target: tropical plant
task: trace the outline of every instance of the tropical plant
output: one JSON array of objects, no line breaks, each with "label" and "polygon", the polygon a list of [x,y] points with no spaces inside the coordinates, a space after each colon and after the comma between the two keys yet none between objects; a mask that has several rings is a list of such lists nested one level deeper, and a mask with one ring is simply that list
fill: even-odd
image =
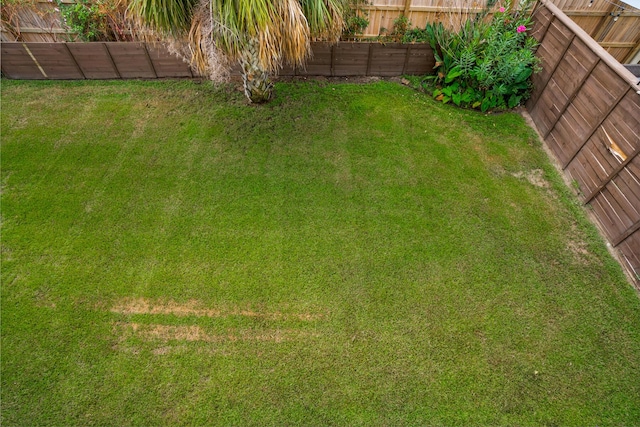
[{"label": "tropical plant", "polygon": [[202,71],[210,70],[216,65],[211,63],[225,60],[239,61],[241,67],[245,94],[251,102],[258,103],[268,101],[272,95],[272,85],[270,76],[286,63],[295,66],[302,66],[310,53],[310,37],[318,37],[337,43],[345,24],[343,17],[344,7],[343,0],[130,0],[129,9],[140,21],[151,29],[174,38],[189,40],[193,63]]},{"label": "tropical plant", "polygon": [[531,27],[530,9],[533,0],[524,0],[513,10],[509,2],[494,12],[492,19],[486,19],[490,9],[496,3],[490,1],[484,11],[472,19],[467,19],[456,32],[444,27],[442,23],[427,24],[426,29],[427,37],[435,53],[437,75],[430,77],[437,83],[433,94],[435,98],[445,103],[450,101],[460,106],[478,108],[482,110],[512,108],[520,104],[530,96],[531,88],[530,76],[538,69],[538,59],[533,55],[538,42],[527,34],[527,29]]}]

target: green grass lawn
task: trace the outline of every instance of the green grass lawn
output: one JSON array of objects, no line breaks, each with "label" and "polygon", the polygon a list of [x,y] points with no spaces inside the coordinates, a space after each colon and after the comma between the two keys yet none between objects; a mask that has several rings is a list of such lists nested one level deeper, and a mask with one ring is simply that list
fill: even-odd
[{"label": "green grass lawn", "polygon": [[236,91],[188,82],[21,82],[2,80],[2,324],[2,425],[145,425],[599,425],[640,425],[640,300],[578,204],[550,164],[535,134],[517,114],[484,115],[433,102],[428,96],[386,81],[368,85],[318,83],[278,84],[276,100],[265,106],[248,106]]}]

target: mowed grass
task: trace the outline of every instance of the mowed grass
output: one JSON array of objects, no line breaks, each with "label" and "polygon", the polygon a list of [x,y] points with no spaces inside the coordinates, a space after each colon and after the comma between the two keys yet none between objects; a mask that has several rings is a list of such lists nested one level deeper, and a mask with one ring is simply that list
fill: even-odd
[{"label": "mowed grass", "polygon": [[2,160],[2,425],[395,425],[640,425],[640,300],[578,204],[550,164],[535,134],[517,114],[485,115],[444,106],[408,88],[386,82],[364,85],[318,83],[278,84],[276,100],[265,106],[248,106],[237,91],[188,82],[21,82],[2,80]]}]

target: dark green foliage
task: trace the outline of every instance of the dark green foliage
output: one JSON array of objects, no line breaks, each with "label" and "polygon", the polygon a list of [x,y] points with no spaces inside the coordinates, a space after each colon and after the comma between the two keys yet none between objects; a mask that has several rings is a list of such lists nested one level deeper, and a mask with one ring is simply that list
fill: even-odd
[{"label": "dark green foliage", "polygon": [[343,31],[343,36],[347,38],[353,38],[361,36],[369,24],[368,16],[368,12],[362,9],[363,5],[367,4],[366,0],[349,0],[349,7],[345,7],[344,17],[346,25]]},{"label": "dark green foliage", "polygon": [[347,25],[344,31],[344,35],[349,37],[350,36],[357,36],[362,35],[363,31],[369,24],[369,20],[361,16],[353,15],[347,18]]},{"label": "dark green foliage", "polygon": [[537,44],[536,40],[526,34],[531,25],[530,12],[530,0],[525,0],[515,12],[509,13],[509,5],[496,12],[490,22],[483,19],[489,10],[473,19],[468,19],[457,32],[446,29],[441,23],[429,23],[425,29],[426,37],[434,50],[437,74],[427,78],[435,80],[436,86],[432,96],[445,103],[452,102],[462,107],[480,108],[483,112],[488,110],[512,108],[523,103],[530,96],[531,86],[530,78],[533,72],[537,70],[538,60],[534,54]]},{"label": "dark green foliage", "polygon": [[76,3],[72,4],[65,4],[58,0],[59,8],[64,20],[65,25],[74,33],[79,40],[84,41],[102,41],[109,40],[108,33],[109,32],[106,15],[101,12],[98,4],[93,4],[86,0],[80,0]]},{"label": "dark green foliage", "polygon": [[428,34],[426,29],[414,28],[410,28],[412,29],[407,30],[402,40],[403,43],[420,43],[429,42]]}]

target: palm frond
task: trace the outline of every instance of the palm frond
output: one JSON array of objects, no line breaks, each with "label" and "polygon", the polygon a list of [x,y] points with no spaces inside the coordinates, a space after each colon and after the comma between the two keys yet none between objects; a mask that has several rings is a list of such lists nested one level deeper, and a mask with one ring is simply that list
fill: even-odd
[{"label": "palm frond", "polygon": [[311,34],[315,37],[327,38],[331,41],[337,41],[345,24],[343,16],[344,16],[345,2],[342,0],[300,0],[302,10],[308,21]]},{"label": "palm frond", "polygon": [[179,36],[185,34],[191,26],[193,14],[193,9],[197,0],[132,0],[129,5],[129,11],[137,19],[155,31],[175,36]]}]

